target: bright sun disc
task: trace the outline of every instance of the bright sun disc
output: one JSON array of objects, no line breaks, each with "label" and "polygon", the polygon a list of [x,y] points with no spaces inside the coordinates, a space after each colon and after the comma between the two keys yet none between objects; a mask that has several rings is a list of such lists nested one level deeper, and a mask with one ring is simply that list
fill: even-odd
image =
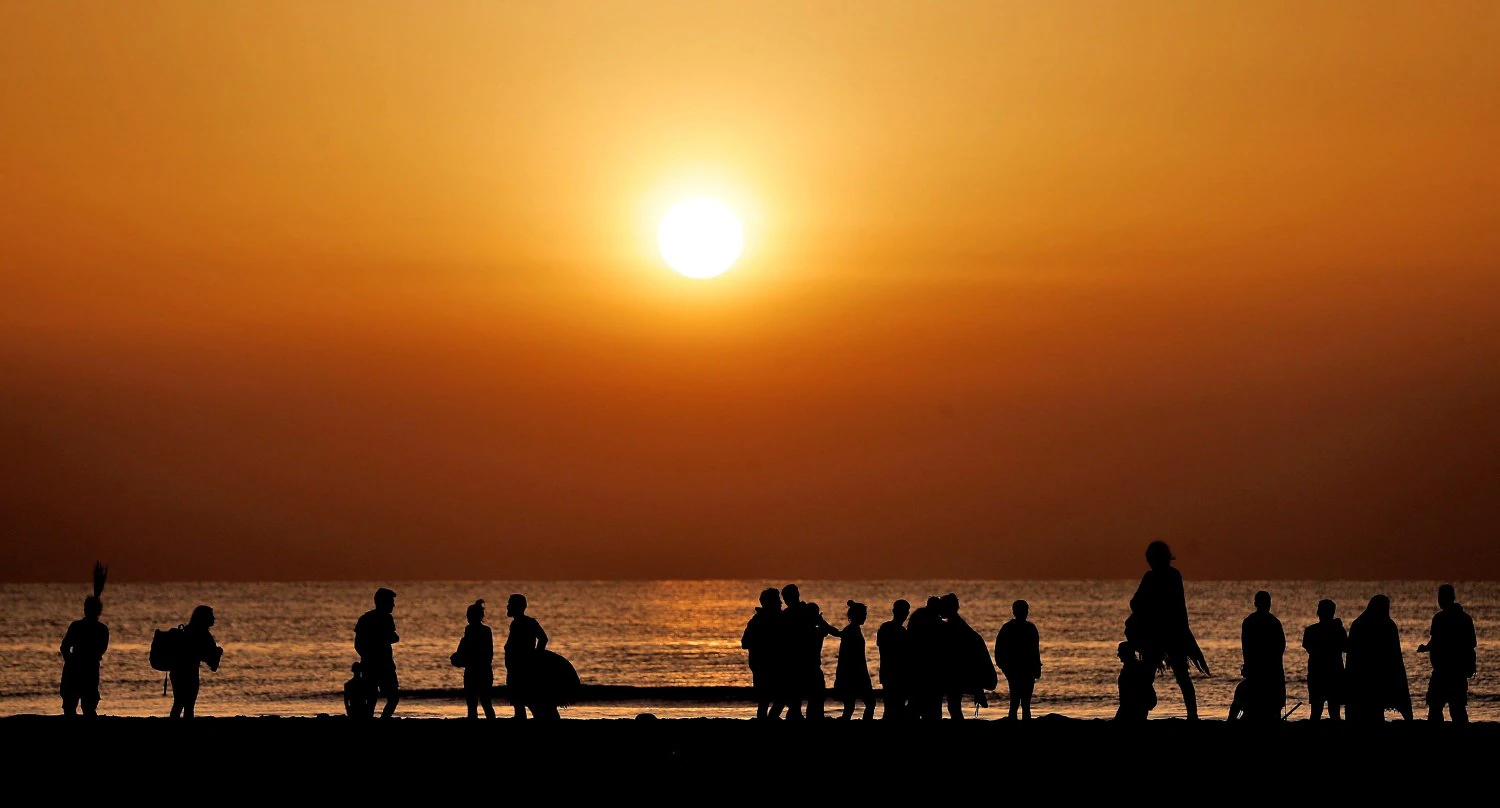
[{"label": "bright sun disc", "polygon": [[671,268],[684,276],[692,278],[710,278],[725,272],[740,256],[743,246],[743,229],[736,215],[720,201],[706,198],[693,198],[678,203],[662,219],[658,232],[658,244],[662,257]]}]

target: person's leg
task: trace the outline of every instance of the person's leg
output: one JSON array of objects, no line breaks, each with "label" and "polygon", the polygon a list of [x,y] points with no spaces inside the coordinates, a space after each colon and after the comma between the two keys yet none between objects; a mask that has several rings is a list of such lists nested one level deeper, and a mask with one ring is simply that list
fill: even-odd
[{"label": "person's leg", "polygon": [[62,696],[62,707],[64,715],[73,716],[77,714],[79,699],[75,694],[65,691]]},{"label": "person's leg", "polygon": [[1031,706],[1034,689],[1034,680],[1028,679],[1023,682],[1021,701],[1022,716],[1023,720],[1031,720]]},{"label": "person's leg", "polygon": [[97,710],[100,699],[100,693],[97,681],[89,691],[83,694],[81,701],[84,716],[89,717],[97,717]]},{"label": "person's leg", "polygon": [[873,692],[868,692],[863,698],[865,709],[861,720],[872,720],[875,716],[875,700]]},{"label": "person's leg", "polygon": [[1463,724],[1468,722],[1467,703],[1467,696],[1468,682],[1467,677],[1460,677],[1454,682],[1449,701],[1451,717],[1454,722]]},{"label": "person's leg", "polygon": [[1021,704],[1021,694],[1019,690],[1015,685],[1008,682],[1009,696],[1009,704],[1008,717],[1013,720],[1017,718],[1018,710]]},{"label": "person's leg", "polygon": [[382,719],[389,719],[394,715],[400,700],[399,681],[395,670],[384,672],[380,686],[386,699],[381,715]]},{"label": "person's leg", "polygon": [[1327,702],[1328,717],[1330,721],[1337,721],[1341,720],[1340,711],[1342,705],[1337,700],[1330,698]]},{"label": "person's leg", "polygon": [[184,676],[180,691],[180,696],[182,704],[182,718],[193,719],[195,712],[195,706],[199,691],[200,681],[195,668],[191,676]]},{"label": "person's leg", "polygon": [[842,712],[840,716],[840,720],[847,720],[851,719],[855,706],[856,697],[851,693],[842,694],[843,708]]},{"label": "person's leg", "polygon": [[1198,717],[1196,695],[1194,685],[1191,677],[1189,664],[1185,656],[1175,656],[1168,659],[1176,681],[1182,693],[1188,720],[1196,720]]},{"label": "person's leg", "polygon": [[960,720],[964,719],[962,698],[962,694],[955,692],[949,692],[946,697],[949,716],[954,720]]},{"label": "person's leg", "polygon": [[477,720],[478,716],[479,694],[476,688],[471,685],[465,688],[465,698],[467,709],[467,718],[473,720]]}]

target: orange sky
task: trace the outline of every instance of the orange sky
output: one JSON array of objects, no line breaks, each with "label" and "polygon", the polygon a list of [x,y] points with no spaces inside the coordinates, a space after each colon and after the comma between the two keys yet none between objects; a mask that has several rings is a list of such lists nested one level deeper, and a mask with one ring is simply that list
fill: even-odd
[{"label": "orange sky", "polygon": [[[1144,543],[1166,537],[1191,578],[1500,578],[1500,7],[1491,2],[704,2],[57,2],[0,4],[0,580],[77,580],[99,556],[123,579],[786,577],[1127,577],[1139,573]],[[653,227],[669,202],[693,193],[723,197],[746,218],[746,257],[713,281],[679,279],[656,258]]]}]

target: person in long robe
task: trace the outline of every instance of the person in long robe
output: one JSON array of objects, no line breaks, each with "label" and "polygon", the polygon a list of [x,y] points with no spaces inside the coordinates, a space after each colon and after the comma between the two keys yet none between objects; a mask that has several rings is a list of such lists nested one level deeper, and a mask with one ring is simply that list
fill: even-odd
[{"label": "person in long robe", "polygon": [[1394,709],[1405,719],[1412,720],[1412,704],[1398,628],[1390,616],[1390,599],[1382,593],[1371,598],[1365,611],[1350,626],[1346,674],[1347,693],[1346,716],[1349,721],[1380,722],[1386,710]]},{"label": "person in long robe", "polygon": [[1258,591],[1254,598],[1255,610],[1242,621],[1241,639],[1243,660],[1244,690],[1243,707],[1246,719],[1261,722],[1271,722],[1279,720],[1286,701],[1286,687],[1284,663],[1285,636],[1282,624],[1271,611],[1272,597],[1267,591]]}]

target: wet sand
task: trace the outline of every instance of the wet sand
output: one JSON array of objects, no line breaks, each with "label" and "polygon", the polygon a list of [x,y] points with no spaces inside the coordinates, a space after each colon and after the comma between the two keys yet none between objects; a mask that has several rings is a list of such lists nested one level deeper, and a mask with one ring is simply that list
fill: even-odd
[{"label": "wet sand", "polygon": [[762,722],[728,719],[652,719],[535,721],[432,719],[357,722],[341,718],[200,718],[190,722],[155,718],[66,719],[50,715],[0,718],[0,738],[11,771],[58,785],[80,774],[95,782],[142,788],[163,777],[229,798],[323,794],[386,801],[398,798],[438,802],[481,791],[656,794],[690,783],[724,788],[727,797],[739,803],[776,783],[844,784],[858,793],[889,797],[927,788],[929,778],[943,789],[979,790],[989,803],[1006,781],[1025,794],[1141,796],[1141,789],[1166,799],[1236,799],[1264,792],[1278,799],[1314,795],[1428,796],[1467,781],[1482,795],[1493,794],[1492,768],[1500,753],[1500,724],[1443,725],[1397,722],[1365,727],[1329,723],[1289,722],[1260,728],[1217,721],[1156,720],[1140,726],[1046,715],[1033,722],[975,721],[899,725],[878,721]]}]

